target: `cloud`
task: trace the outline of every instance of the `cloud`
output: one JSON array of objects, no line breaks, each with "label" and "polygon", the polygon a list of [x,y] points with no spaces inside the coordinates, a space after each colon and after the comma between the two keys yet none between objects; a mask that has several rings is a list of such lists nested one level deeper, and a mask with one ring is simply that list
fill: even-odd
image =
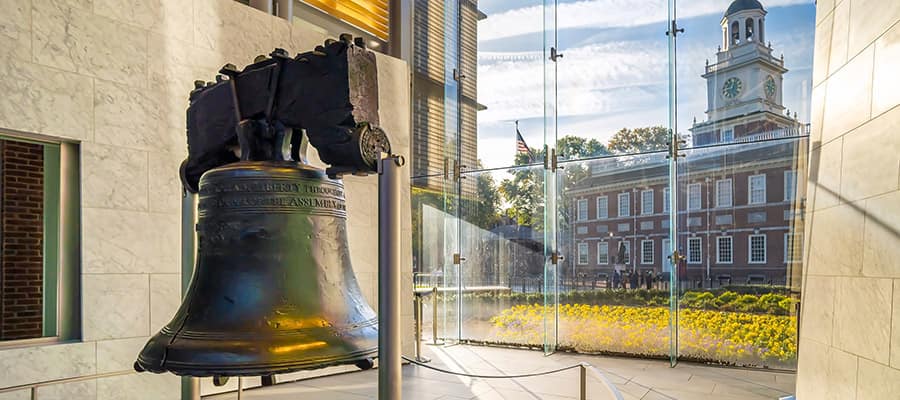
[{"label": "cloud", "polygon": [[[586,27],[605,28],[638,26],[668,20],[668,0],[585,0],[568,3],[562,3],[557,6],[557,29]],[[510,10],[489,16],[478,24],[479,39],[485,41],[544,31],[544,8],[542,4]],[[677,8],[678,18],[686,18],[711,14],[722,14],[731,0],[690,0],[679,4]],[[811,3],[811,0],[766,0],[765,4],[767,8]]]}]

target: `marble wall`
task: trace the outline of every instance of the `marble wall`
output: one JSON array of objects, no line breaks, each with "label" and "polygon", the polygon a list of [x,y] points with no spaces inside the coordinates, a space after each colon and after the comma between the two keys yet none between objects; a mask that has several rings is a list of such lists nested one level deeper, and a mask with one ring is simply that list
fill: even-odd
[{"label": "marble wall", "polygon": [[896,399],[900,391],[900,132],[900,81],[895,77],[900,68],[900,2],[875,0],[818,0],[817,5],[813,93],[813,111],[806,233],[808,240],[804,275],[797,388],[798,399]]},{"label": "marble wall", "polygon": [[[82,338],[80,342],[0,348],[0,388],[47,380],[131,370],[135,356],[149,336],[167,323],[180,302],[180,184],[177,177],[177,167],[185,155],[185,110],[194,79],[210,80],[225,62],[243,65],[279,46],[294,53],[308,50],[326,38],[326,34],[298,20],[291,23],[229,0],[0,0],[0,115],[0,130],[44,135],[80,142],[82,173]],[[351,177],[346,179],[352,261],[366,298],[374,307],[377,303],[377,242],[376,177]],[[180,381],[173,376],[143,373],[41,388],[38,395],[43,399],[177,399],[180,395]],[[381,121],[398,153],[409,156],[409,125],[408,68],[402,61],[378,55]],[[405,354],[412,351],[411,268],[404,271],[404,300]],[[410,242],[411,228],[408,216],[404,221],[404,265],[411,266]],[[408,188],[402,209],[409,210]],[[4,398],[18,398],[19,392],[4,394]]]}]

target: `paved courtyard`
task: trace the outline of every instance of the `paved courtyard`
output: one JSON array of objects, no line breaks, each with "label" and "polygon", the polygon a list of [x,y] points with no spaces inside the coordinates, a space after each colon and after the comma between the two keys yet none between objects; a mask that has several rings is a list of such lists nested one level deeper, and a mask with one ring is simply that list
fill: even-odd
[{"label": "paved courtyard", "polygon": [[[697,364],[683,363],[675,368],[669,368],[667,361],[580,355],[563,353],[545,357],[539,351],[458,345],[445,347],[423,346],[423,353],[432,359],[430,366],[477,375],[523,374],[556,369],[583,362],[588,363],[600,370],[618,389],[626,400],[647,400],[670,399],[775,400],[794,392],[795,374],[708,366]],[[515,379],[495,379],[469,378],[450,375],[413,365],[405,365],[403,369],[403,399],[426,400],[454,400],[473,399],[496,400],[566,400],[579,398],[579,368],[545,376]],[[253,400],[372,400],[377,398],[377,370],[370,370],[288,383],[244,391],[242,399]],[[588,372],[587,398],[593,400],[612,399],[602,382]],[[238,398],[234,392],[204,398],[208,400],[232,400]]]}]

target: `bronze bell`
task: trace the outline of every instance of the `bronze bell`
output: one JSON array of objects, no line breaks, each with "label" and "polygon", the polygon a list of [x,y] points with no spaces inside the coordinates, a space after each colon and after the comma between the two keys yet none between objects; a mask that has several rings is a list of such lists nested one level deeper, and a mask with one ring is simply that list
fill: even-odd
[{"label": "bronze bell", "polygon": [[344,364],[356,364],[362,368],[369,367],[377,349],[377,317],[362,295],[351,265],[347,240],[344,192],[341,181],[328,178],[322,170],[291,161],[240,161],[209,170],[199,179],[198,238],[197,261],[190,287],[175,317],[145,345],[135,364],[135,369],[160,373],[168,371],[178,375],[205,376],[265,375]]}]

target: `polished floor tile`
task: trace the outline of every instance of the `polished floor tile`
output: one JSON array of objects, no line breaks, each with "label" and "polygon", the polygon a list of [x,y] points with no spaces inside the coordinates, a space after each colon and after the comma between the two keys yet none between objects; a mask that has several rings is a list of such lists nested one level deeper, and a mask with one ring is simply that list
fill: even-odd
[{"label": "polished floor tile", "polygon": [[[457,345],[444,347],[423,346],[423,351],[432,361],[426,366],[474,375],[507,375],[530,374],[586,363],[596,368],[602,377],[588,369],[586,386],[588,400],[602,400],[613,399],[605,382],[610,382],[625,400],[688,400],[713,398],[724,400],[772,400],[793,393],[795,374],[684,363],[671,369],[667,361],[596,356],[562,353],[545,357],[541,352],[517,349]],[[579,367],[548,375],[510,379],[493,379],[452,375],[420,366],[410,364],[404,366],[402,389],[404,399],[426,400],[576,400],[580,397]],[[377,369],[300,381],[244,391],[242,399],[253,400],[375,400],[377,396]],[[204,397],[208,400],[236,400],[236,392]]]}]

